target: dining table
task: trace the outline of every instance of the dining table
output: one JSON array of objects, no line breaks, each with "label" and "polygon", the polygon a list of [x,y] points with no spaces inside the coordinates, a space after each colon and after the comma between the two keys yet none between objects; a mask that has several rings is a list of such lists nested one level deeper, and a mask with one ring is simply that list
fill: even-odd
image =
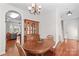
[{"label": "dining table", "polygon": [[24,50],[25,50],[31,53],[32,54],[38,55],[42,55],[52,48],[54,45],[54,43],[52,39],[42,39],[44,40],[37,41],[31,40],[27,40],[24,44],[23,46]]}]

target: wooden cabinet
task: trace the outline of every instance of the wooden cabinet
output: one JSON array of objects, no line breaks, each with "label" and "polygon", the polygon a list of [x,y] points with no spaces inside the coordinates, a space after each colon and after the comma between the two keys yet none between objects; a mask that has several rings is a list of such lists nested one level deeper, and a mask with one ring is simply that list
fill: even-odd
[{"label": "wooden cabinet", "polygon": [[24,22],[24,33],[25,41],[28,40],[33,40],[31,39],[35,40],[39,40],[39,21],[35,21],[27,19],[25,19]]}]

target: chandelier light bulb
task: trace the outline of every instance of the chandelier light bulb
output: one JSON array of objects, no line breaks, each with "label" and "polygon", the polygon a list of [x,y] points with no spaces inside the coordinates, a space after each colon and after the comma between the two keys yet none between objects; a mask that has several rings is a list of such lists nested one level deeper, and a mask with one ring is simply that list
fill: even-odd
[{"label": "chandelier light bulb", "polygon": [[40,6],[42,5],[38,6],[39,9],[43,8]]},{"label": "chandelier light bulb", "polygon": [[39,12],[40,12],[39,8],[38,11]]},{"label": "chandelier light bulb", "polygon": [[34,4],[33,2],[32,7],[35,7],[35,3]]}]

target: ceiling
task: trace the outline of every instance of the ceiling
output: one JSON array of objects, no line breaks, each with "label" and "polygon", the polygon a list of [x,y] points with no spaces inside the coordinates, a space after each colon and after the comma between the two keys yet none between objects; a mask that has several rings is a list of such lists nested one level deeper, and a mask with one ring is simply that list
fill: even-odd
[{"label": "ceiling", "polygon": [[[58,10],[57,10],[62,17],[63,15],[63,17],[68,19],[73,18],[79,17],[79,3],[65,3],[61,4],[58,4],[57,6]],[[72,14],[71,16],[67,16],[67,14],[66,14],[69,10],[73,13]]]},{"label": "ceiling", "polygon": [[[57,12],[62,16],[66,18],[77,17],[79,17],[78,14],[79,16],[79,3],[39,3],[37,4],[42,6],[41,14],[42,13],[43,14],[44,13],[48,14],[52,14]],[[18,8],[24,11],[28,11],[28,8],[27,10],[28,6],[31,6],[31,3],[7,3],[10,5]],[[66,14],[68,10],[69,12],[69,9],[72,13],[72,14],[73,15],[68,17]]]},{"label": "ceiling", "polygon": [[[41,13],[42,11],[45,12],[50,12],[48,13],[54,12],[54,11],[56,7],[55,8],[56,4],[48,3],[37,3],[37,5],[41,5],[42,6]],[[28,10],[28,6],[31,6],[31,3],[7,3],[10,5],[18,8],[24,11]]]}]

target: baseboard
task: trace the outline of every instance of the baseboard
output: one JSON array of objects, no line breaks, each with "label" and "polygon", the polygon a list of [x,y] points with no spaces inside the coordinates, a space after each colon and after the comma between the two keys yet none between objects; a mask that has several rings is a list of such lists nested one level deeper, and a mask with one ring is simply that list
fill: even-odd
[{"label": "baseboard", "polygon": [[1,56],[5,54],[5,51],[1,51],[0,53],[0,57]]}]

